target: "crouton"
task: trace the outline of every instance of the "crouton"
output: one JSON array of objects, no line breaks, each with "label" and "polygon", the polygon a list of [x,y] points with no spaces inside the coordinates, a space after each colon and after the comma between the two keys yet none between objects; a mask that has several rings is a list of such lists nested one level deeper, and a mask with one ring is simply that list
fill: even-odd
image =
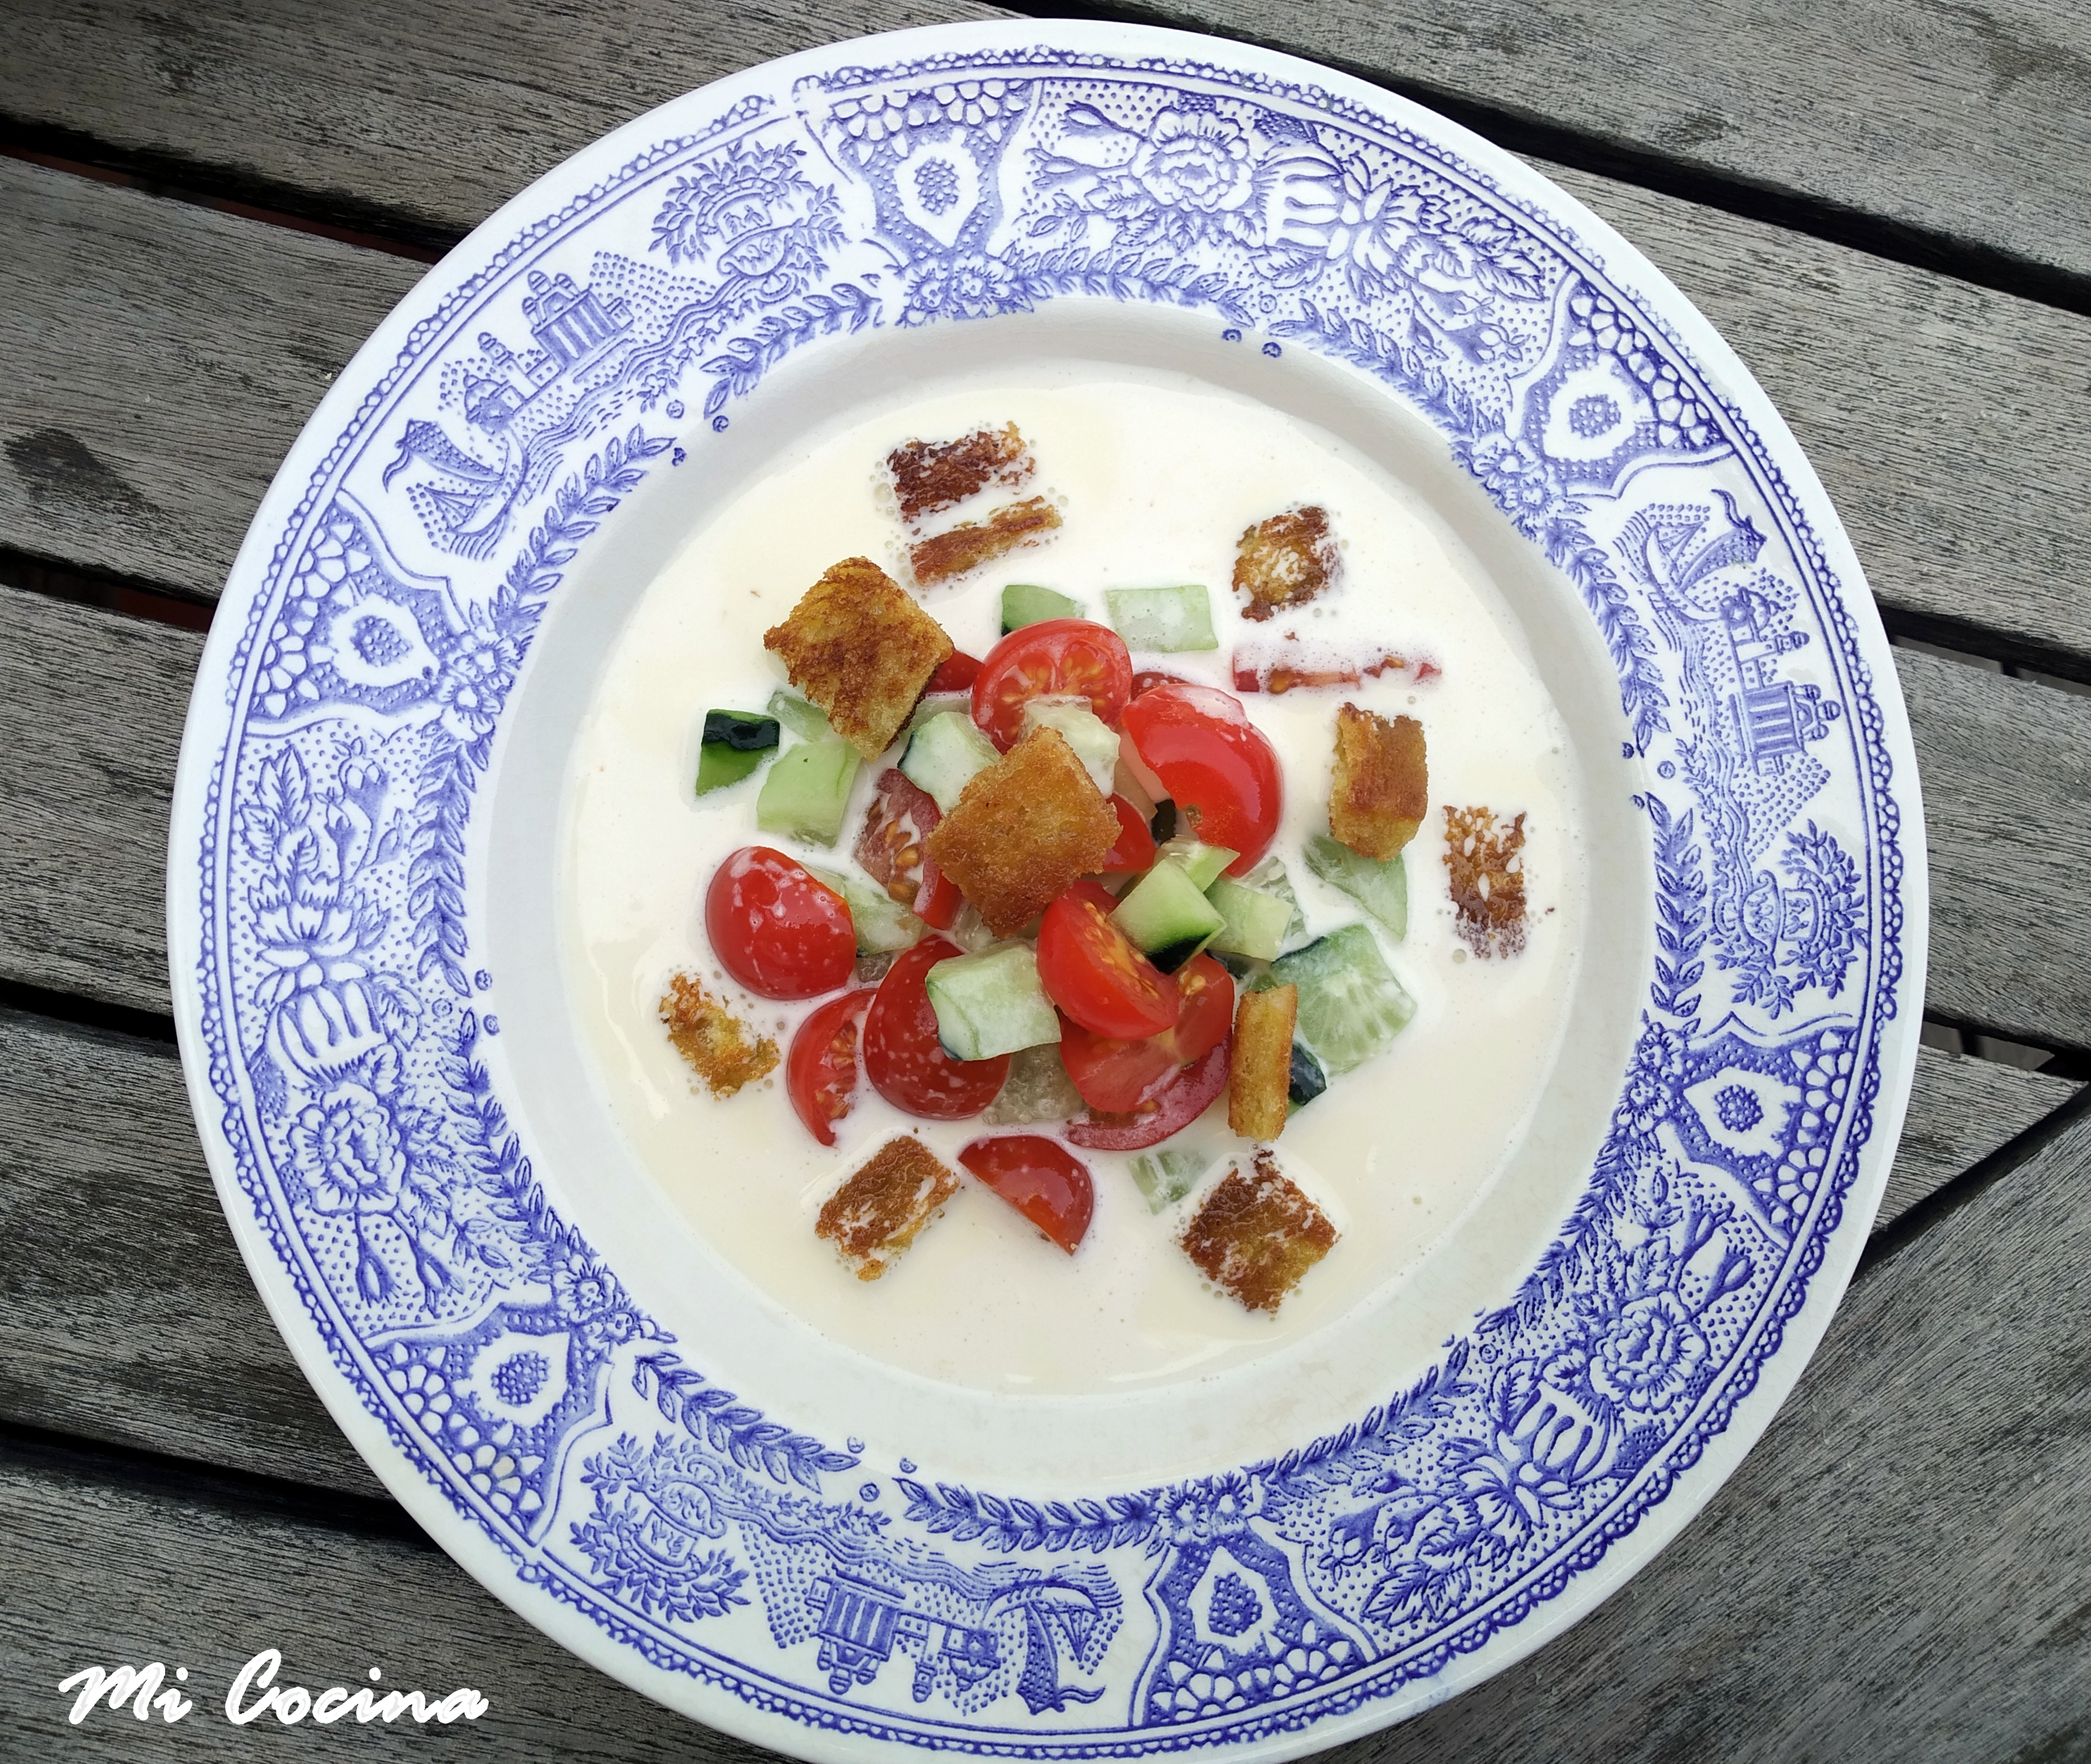
[{"label": "crouton", "polygon": [[1252,1175],[1235,1166],[1209,1193],[1179,1238],[1180,1245],[1202,1274],[1250,1310],[1274,1313],[1307,1272],[1339,1241],[1336,1229],[1308,1197],[1284,1175],[1270,1151],[1259,1149],[1254,1154]]},{"label": "crouton", "polygon": [[825,711],[834,729],[867,758],[874,758],[891,744],[935,672],[955,648],[940,626],[871,560],[858,556],[835,564],[803,596],[784,622],[765,632],[764,646],[784,659],[791,684]]},{"label": "crouton", "polygon": [[1341,556],[1330,530],[1326,510],[1308,505],[1281,511],[1242,533],[1232,579],[1235,590],[1248,597],[1242,615],[1256,622],[1268,619],[1277,609],[1306,603],[1338,579]]},{"label": "crouton", "polygon": [[683,972],[674,975],[658,1006],[659,1018],[666,1027],[670,1042],[717,1098],[731,1097],[748,1084],[767,1076],[779,1063],[777,1044],[767,1037],[751,1037],[746,1027],[718,1001],[707,994],[697,978]]},{"label": "crouton", "polygon": [[1030,922],[1080,877],[1100,871],[1120,832],[1117,817],[1062,734],[1041,726],[968,783],[959,800],[924,841],[928,855],[963,893],[996,937],[1011,936]]},{"label": "crouton", "polygon": [[1492,810],[1481,805],[1462,809],[1446,807],[1447,848],[1445,855],[1458,934],[1479,957],[1513,956],[1524,947],[1526,931],[1526,904],[1521,852],[1524,842],[1524,813],[1507,823],[1499,823]]},{"label": "crouton", "polygon": [[1036,545],[1044,533],[1062,525],[1058,510],[1041,496],[994,508],[985,523],[964,523],[910,546],[909,562],[917,583],[926,586],[967,572],[1021,546]]},{"label": "crouton", "polygon": [[1390,860],[1412,840],[1428,809],[1428,773],[1425,739],[1420,722],[1404,714],[1390,721],[1346,701],[1338,713],[1334,780],[1329,817],[1331,835],[1362,856],[1380,861]]},{"label": "crouton", "polygon": [[832,1242],[860,1281],[879,1279],[959,1189],[957,1177],[915,1137],[904,1136],[887,1142],[867,1163],[848,1177],[821,1207],[816,1223],[816,1236]]},{"label": "crouton", "polygon": [[911,441],[888,455],[887,464],[893,478],[901,516],[912,528],[926,516],[955,506],[993,483],[1012,488],[1031,477],[1036,463],[1013,421],[998,429],[983,428],[951,442]]},{"label": "crouton", "polygon": [[1293,984],[1259,991],[1243,991],[1237,1008],[1229,1075],[1227,1121],[1231,1132],[1251,1139],[1269,1142],[1279,1137],[1287,1120],[1290,1098],[1292,1044],[1297,1018],[1298,987]]}]

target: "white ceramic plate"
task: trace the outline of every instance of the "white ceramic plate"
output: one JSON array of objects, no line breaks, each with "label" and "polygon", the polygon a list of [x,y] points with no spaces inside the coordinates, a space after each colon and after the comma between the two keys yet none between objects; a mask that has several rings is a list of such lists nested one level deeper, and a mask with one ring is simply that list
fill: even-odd
[{"label": "white ceramic plate", "polygon": [[[714,1725],[813,1758],[923,1747],[1037,1756],[1126,1756],[1194,1745],[1264,1758],[1313,1750],[1428,1706],[1521,1655],[1586,1611],[1680,1529],[1763,1428],[1819,1338],[1861,1245],[1893,1153],[1916,1050],[1925,898],[1914,762],[1887,650],[1856,562],[1813,471],[1749,375],[1662,276],[1580,205],[1483,141],[1387,93],[1278,54],[1146,28],[1024,23],[938,28],[841,45],[761,67],[666,106],[573,157],[491,218],[420,285],[346,370],[284,464],[235,567],[192,705],[176,796],[169,894],[174,987],[192,1100],[228,1217],[278,1325],[346,1432],[418,1520],[494,1594],[602,1669]],[[1395,463],[1497,573],[1596,766],[1593,858],[1615,904],[1593,927],[1606,976],[1555,1077],[1566,1147],[1497,1193],[1412,1281],[1311,1339],[1312,1352],[1139,1398],[1013,1400],[881,1369],[795,1324],[670,1219],[592,1099],[552,960],[558,783],[590,684],[636,593],[701,514],[817,416],[943,364],[1019,353],[1166,364],[1326,424]]]}]

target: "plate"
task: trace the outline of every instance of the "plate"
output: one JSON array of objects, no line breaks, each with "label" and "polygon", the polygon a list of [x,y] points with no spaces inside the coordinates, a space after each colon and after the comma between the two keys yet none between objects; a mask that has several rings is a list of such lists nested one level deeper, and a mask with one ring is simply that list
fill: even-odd
[{"label": "plate", "polygon": [[[1389,93],[1283,55],[1147,28],[1015,21],[870,37],[774,63],[668,104],[578,154],[494,216],[422,282],[345,370],[283,464],[237,559],[192,701],[175,795],[169,903],[175,998],[191,1097],[226,1214],[277,1323],[347,1435],[437,1541],[502,1600],[601,1669],[716,1727],[808,1758],[859,1758],[914,1747],[1052,1758],[1132,1756],[1190,1745],[1268,1758],[1313,1750],[1411,1714],[1501,1668],[1584,1615],[1684,1526],[1762,1430],[1819,1339],[1861,1247],[1889,1167],[1915,1061],[1925,893],[1914,761],[1886,642],[1848,542],[1800,450],[1740,362],[1657,270],[1580,205],[1487,143]],[[1537,649],[1602,682],[1579,726],[1607,755],[1597,862],[1626,878],[1606,946],[1611,1029],[1574,1042],[1555,1086],[1586,1118],[1405,1288],[1244,1373],[1140,1399],[1008,1399],[872,1366],[794,1322],[649,1202],[571,1063],[550,932],[558,780],[598,656],[703,499],[746,477],[822,403],[1016,347],[1176,367],[1399,444],[1434,507],[1499,563]]]}]

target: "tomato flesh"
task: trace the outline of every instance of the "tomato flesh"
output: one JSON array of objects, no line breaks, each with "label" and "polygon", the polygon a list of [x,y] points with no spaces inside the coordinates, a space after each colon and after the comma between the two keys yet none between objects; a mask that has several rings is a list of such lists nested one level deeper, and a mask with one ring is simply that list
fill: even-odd
[{"label": "tomato flesh", "polygon": [[1041,984],[1059,1010],[1085,1029],[1103,1037],[1135,1039],[1154,1036],[1174,1027],[1178,1017],[1178,986],[1174,978],[1158,971],[1091,897],[1069,893],[1053,903],[1043,914],[1037,947],[1037,966]]},{"label": "tomato flesh", "polygon": [[857,989],[821,1004],[800,1026],[794,1037],[787,1059],[787,1091],[795,1113],[818,1142],[828,1147],[837,1144],[833,1125],[849,1114],[859,1076],[858,1050],[861,1020],[873,996],[870,989]]},{"label": "tomato flesh", "polygon": [[1095,1111],[1086,1119],[1070,1122],[1064,1130],[1070,1141],[1087,1149],[1137,1151],[1160,1142],[1192,1123],[1224,1093],[1227,1085],[1231,1035],[1208,1050],[1200,1060],[1169,1073],[1152,1085],[1128,1111],[1119,1112]]},{"label": "tomato flesh", "polygon": [[882,981],[867,1009],[861,1037],[864,1072],[879,1095],[907,1113],[932,1119],[960,1119],[978,1114],[994,1100],[1007,1078],[1011,1058],[1007,1054],[978,1061],[956,1061],[942,1047],[925,982],[929,968],[961,952],[946,939],[930,936],[900,955]]},{"label": "tomato flesh", "polygon": [[964,904],[962,895],[927,854],[925,839],[942,818],[935,801],[896,769],[889,769],[877,779],[877,793],[853,852],[858,860],[896,902],[908,907],[935,929],[949,929]]},{"label": "tomato flesh", "polygon": [[759,996],[776,999],[804,999],[845,986],[853,968],[856,944],[852,921],[843,900],[794,860],[774,848],[752,846],[733,853],[720,865],[706,891],[705,929],[714,953],[734,980]]},{"label": "tomato flesh", "polygon": [[925,694],[954,693],[970,691],[981,670],[981,661],[963,652],[955,650],[937,669],[925,688]]},{"label": "tomato flesh", "polygon": [[1276,752],[1232,696],[1215,688],[1166,682],[1133,699],[1124,713],[1124,727],[1148,767],[1158,777],[1180,811],[1196,810],[1196,830],[1201,839],[1236,852],[1227,873],[1242,876],[1260,861],[1276,835],[1283,805],[1281,770]]},{"label": "tomato flesh", "polygon": [[1017,1134],[987,1137],[971,1142],[958,1154],[959,1163],[1034,1224],[1052,1242],[1071,1256],[1081,1241],[1093,1217],[1093,1184],[1087,1167],[1055,1141],[1039,1135]]},{"label": "tomato flesh", "polygon": [[1147,821],[1141,817],[1136,806],[1122,795],[1113,794],[1110,803],[1119,822],[1119,835],[1101,867],[1103,873],[1141,873],[1153,866],[1157,847]]},{"label": "tomato flesh", "polygon": [[1063,1063],[1076,1090],[1092,1109],[1112,1115],[1136,1109],[1164,1079],[1202,1058],[1231,1032],[1234,1004],[1233,979],[1215,959],[1201,954],[1174,976],[1178,991],[1177,1016],[1172,1029],[1138,1039],[1100,1035],[1063,1016],[1061,1050]]},{"label": "tomato flesh", "polygon": [[1082,619],[1046,620],[1015,631],[999,641],[985,660],[972,687],[972,719],[999,750],[1007,751],[1019,737],[1024,705],[1034,697],[1083,697],[1099,719],[1115,728],[1131,697],[1132,676],[1129,654],[1121,638],[1108,628]]}]

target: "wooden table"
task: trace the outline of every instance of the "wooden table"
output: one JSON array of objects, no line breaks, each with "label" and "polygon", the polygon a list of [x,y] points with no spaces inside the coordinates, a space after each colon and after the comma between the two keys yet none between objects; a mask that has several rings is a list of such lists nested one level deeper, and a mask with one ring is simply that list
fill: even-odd
[{"label": "wooden table", "polygon": [[[621,1760],[745,1752],[584,1668],[468,1581],[392,1504],[328,1419],[264,1315],[217,1206],[181,1089],[166,978],[162,869],[179,729],[213,599],[275,464],[341,363],[442,250],[540,170],[649,105],[765,58],[869,29],[1003,14],[965,0],[408,3],[300,8],[276,0],[13,0],[0,19],[0,1754],[11,1759],[390,1754],[411,1746]],[[2078,1081],[2091,1072],[2091,13],[2050,0],[1916,6],[1900,0],[1645,0],[1631,9],[1494,0],[1169,0],[1104,9],[1294,49],[1421,99],[1527,155],[1635,239],[1714,318],[1796,429],[1850,526],[1889,626],[1921,754],[1934,904],[1927,1046],[1890,1193],[1857,1280],[1801,1386],[1738,1475],[1653,1566],[1584,1624],[1455,1704],[1350,1749],[1377,1759],[2091,1759],[2091,1131]],[[493,1705],[476,1727],[412,1732],[235,1729],[213,1706],[241,1661],[273,1645],[299,1680],[473,1684]],[[105,1712],[69,1727],[57,1681],[89,1663],[186,1664],[207,1704],[174,1730]]]}]

